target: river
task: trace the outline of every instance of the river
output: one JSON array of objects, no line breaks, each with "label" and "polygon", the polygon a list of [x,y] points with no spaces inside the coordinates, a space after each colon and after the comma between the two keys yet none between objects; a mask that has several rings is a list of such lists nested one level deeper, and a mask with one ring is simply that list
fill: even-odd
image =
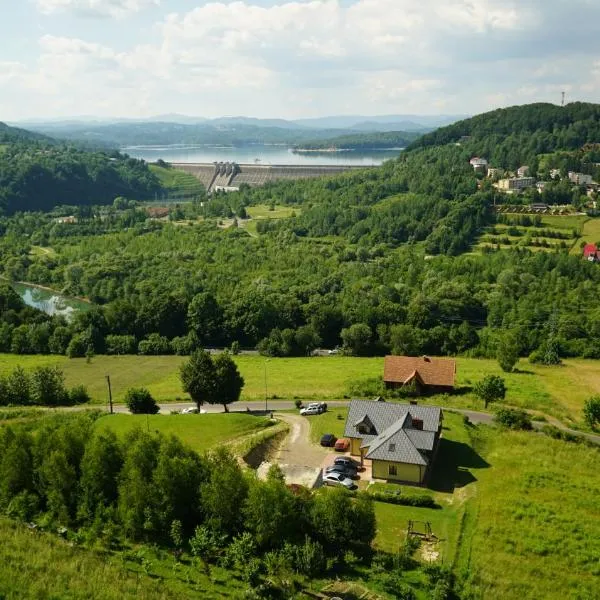
[{"label": "river", "polygon": [[159,159],[170,162],[211,163],[215,161],[234,162],[240,164],[309,165],[307,166],[328,165],[370,166],[381,164],[384,160],[397,157],[402,149],[374,149],[367,151],[341,151],[333,152],[321,151],[297,153],[293,152],[291,148],[279,145],[249,145],[237,147],[229,147],[198,145],[173,145],[171,146],[134,146],[122,148],[121,151],[135,158],[143,159],[149,162],[154,162]]},{"label": "river", "polygon": [[65,316],[68,321],[77,310],[89,310],[91,304],[78,299],[64,296],[56,292],[31,285],[23,283],[12,283],[13,287],[27,305],[37,308],[51,315],[60,315]]}]

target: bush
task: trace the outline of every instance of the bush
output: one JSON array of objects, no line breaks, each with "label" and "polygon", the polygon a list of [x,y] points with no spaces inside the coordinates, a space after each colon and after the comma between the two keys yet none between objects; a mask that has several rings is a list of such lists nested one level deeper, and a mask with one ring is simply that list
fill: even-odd
[{"label": "bush", "polygon": [[578,436],[563,430],[551,425],[544,425],[540,431],[551,438],[569,442],[579,443],[582,440]]},{"label": "bush", "polygon": [[127,390],[125,397],[125,403],[132,414],[157,414],[159,411],[159,407],[156,402],[147,389],[143,388],[131,388]]},{"label": "bush", "polygon": [[494,420],[501,425],[509,429],[522,430],[532,430],[533,427],[531,417],[525,411],[517,409],[499,409],[496,414]]},{"label": "bush", "polygon": [[106,346],[106,353],[109,355],[135,355],[137,350],[137,346],[135,337],[131,335],[107,335],[105,340]]},{"label": "bush", "polygon": [[600,395],[596,395],[586,400],[584,406],[583,410],[584,418],[587,424],[592,428],[593,428],[600,423]]},{"label": "bush", "polygon": [[91,398],[87,392],[87,388],[83,385],[79,385],[74,387],[69,390],[69,401],[71,405],[84,404],[90,402]]},{"label": "bush", "polygon": [[173,354],[173,350],[171,344],[167,338],[158,334],[153,333],[139,343],[138,348],[139,354],[146,355],[168,355]]},{"label": "bush", "polygon": [[369,492],[369,495],[376,501],[398,505],[429,508],[441,508],[430,495],[425,494],[411,495],[394,494],[383,492]]}]

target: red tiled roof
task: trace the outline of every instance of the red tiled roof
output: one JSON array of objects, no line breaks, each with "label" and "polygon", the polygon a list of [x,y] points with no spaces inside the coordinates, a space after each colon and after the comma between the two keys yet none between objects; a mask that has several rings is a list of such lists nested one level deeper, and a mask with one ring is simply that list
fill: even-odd
[{"label": "red tiled roof", "polygon": [[595,255],[598,251],[596,244],[591,243],[584,245],[584,257],[589,257],[587,256]]},{"label": "red tiled roof", "polygon": [[445,359],[426,357],[390,356],[386,356],[384,364],[384,382],[397,383],[407,383],[415,377],[418,377],[424,385],[453,387],[455,378],[456,368],[456,362],[452,359]]}]

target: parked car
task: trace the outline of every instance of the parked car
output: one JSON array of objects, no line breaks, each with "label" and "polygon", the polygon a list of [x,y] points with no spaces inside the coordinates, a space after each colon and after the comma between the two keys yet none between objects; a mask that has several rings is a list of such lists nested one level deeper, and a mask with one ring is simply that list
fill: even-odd
[{"label": "parked car", "polygon": [[338,473],[343,475],[351,479],[358,479],[359,477],[357,470],[346,466],[340,465],[333,465],[325,468],[325,474],[332,473]]},{"label": "parked car", "polygon": [[332,434],[324,434],[321,439],[320,442],[321,446],[327,447],[331,447],[337,444],[337,438]]},{"label": "parked car", "polygon": [[327,404],[323,402],[313,402],[308,404],[308,408],[316,408],[321,412],[326,412],[327,410]]},{"label": "parked car", "polygon": [[341,465],[350,467],[356,469],[361,469],[361,463],[347,456],[339,456],[334,459],[334,465]]},{"label": "parked car", "polygon": [[345,452],[349,450],[350,446],[350,441],[346,438],[339,438],[335,443],[334,448],[336,451]]},{"label": "parked car", "polygon": [[340,473],[333,472],[323,474],[323,484],[329,486],[345,487],[347,489],[356,489],[357,486],[351,479]]},{"label": "parked car", "polygon": [[336,347],[336,348],[328,350],[328,355],[335,355],[339,354],[339,348]]},{"label": "parked car", "polygon": [[322,414],[320,413],[323,412],[316,407],[310,407],[310,406],[300,410],[300,415],[306,416]]}]

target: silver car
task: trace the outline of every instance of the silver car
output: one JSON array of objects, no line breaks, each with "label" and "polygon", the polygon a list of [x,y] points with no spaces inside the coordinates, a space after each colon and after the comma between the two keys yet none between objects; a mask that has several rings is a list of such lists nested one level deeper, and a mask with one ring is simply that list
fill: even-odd
[{"label": "silver car", "polygon": [[325,472],[323,475],[323,485],[332,486],[343,487],[350,490],[356,489],[357,485],[349,478],[343,474],[336,472]]}]

